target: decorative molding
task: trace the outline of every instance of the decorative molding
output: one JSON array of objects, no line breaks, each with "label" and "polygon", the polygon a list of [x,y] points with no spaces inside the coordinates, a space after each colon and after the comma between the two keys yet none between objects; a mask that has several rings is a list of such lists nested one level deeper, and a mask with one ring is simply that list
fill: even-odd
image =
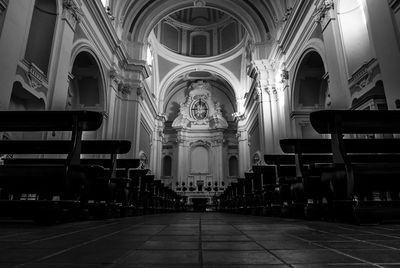
[{"label": "decorative molding", "polygon": [[334,1],[332,0],[322,0],[316,9],[313,15],[314,19],[317,23],[320,23],[323,29],[324,29],[330,20],[331,18],[330,13],[329,11],[334,9]]},{"label": "decorative molding", "polygon": [[76,25],[81,21],[81,19],[84,15],[79,6],[75,0],[63,0],[63,18],[68,22],[72,29],[75,29]]},{"label": "decorative molding", "polygon": [[205,7],[206,5],[206,1],[204,0],[196,0],[193,2],[195,8],[196,7]]},{"label": "decorative molding", "polygon": [[282,19],[282,22],[284,22],[288,21],[292,13],[293,9],[293,7],[288,7],[290,8],[287,8],[285,13]]},{"label": "decorative molding", "polygon": [[282,69],[281,78],[281,83],[284,84],[288,82],[289,80],[289,73],[285,68],[283,71]]},{"label": "decorative molding", "polygon": [[376,59],[373,59],[368,62],[366,62],[353,74],[349,80],[349,84],[355,84],[359,85],[360,88],[363,88],[371,82],[372,75],[373,73],[373,69],[377,63]]},{"label": "decorative molding", "polygon": [[44,73],[33,63],[30,63],[28,67],[28,71],[26,73],[27,78],[32,89],[36,89],[43,86],[44,82],[46,81],[46,77]]},{"label": "decorative molding", "polygon": [[160,113],[156,115],[155,119],[158,120],[162,122],[166,122],[167,121],[167,117],[166,113]]},{"label": "decorative molding", "polygon": [[242,121],[246,120],[247,117],[246,116],[244,113],[236,112],[231,115],[233,116],[236,122],[236,120],[238,121]]}]

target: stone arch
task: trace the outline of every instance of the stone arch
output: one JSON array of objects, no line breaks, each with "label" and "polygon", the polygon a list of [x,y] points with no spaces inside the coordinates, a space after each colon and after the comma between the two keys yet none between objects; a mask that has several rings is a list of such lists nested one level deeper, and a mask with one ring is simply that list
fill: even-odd
[{"label": "stone arch", "polygon": [[193,71],[207,71],[215,74],[219,76],[225,80],[230,86],[234,91],[236,97],[241,94],[238,94],[240,89],[240,84],[237,78],[230,74],[229,71],[225,70],[222,68],[210,65],[211,64],[203,64],[201,65],[190,65],[182,67],[177,67],[169,72],[165,77],[167,77],[160,84],[159,101],[160,99],[159,107],[164,107],[164,98],[167,94],[170,89],[170,87],[174,82],[182,76]]},{"label": "stone arch", "polygon": [[[121,13],[118,15],[123,21],[122,27],[124,28],[123,39],[139,44],[146,40],[157,23],[169,14],[175,11],[194,6],[192,0],[184,0],[178,2],[164,1],[155,5],[155,1],[149,1],[144,4],[127,4],[120,6]],[[244,1],[247,3],[235,3],[225,0],[209,0],[206,6],[212,8],[222,10],[236,19],[245,27],[254,43],[266,43],[270,38],[270,30],[274,30],[276,25],[274,21],[274,17],[278,17],[275,12],[274,6],[268,7],[271,13],[269,16],[265,16],[249,1]],[[144,59],[145,53],[145,46],[135,53],[135,58]]]},{"label": "stone arch", "polygon": [[308,48],[303,53],[299,59],[293,80],[292,85],[292,121],[294,128],[295,136],[299,138],[315,138],[320,137],[311,126],[309,119],[309,113],[316,110],[326,109],[330,107],[330,98],[328,86],[328,81],[326,74],[325,64],[322,56],[315,48]]},{"label": "stone arch", "polygon": [[[107,84],[105,72],[102,64],[97,54],[86,41],[80,41],[73,49],[71,60],[71,73],[69,90],[68,94],[69,94],[66,107],[72,108],[76,108],[81,104],[81,108],[91,109],[101,111],[107,111],[107,96],[106,92]],[[94,95],[84,95],[86,102],[80,103],[71,103],[76,93],[80,93],[79,82],[79,76],[81,76],[81,82],[90,85],[91,92],[90,93]],[[77,59],[82,64],[87,64],[88,68],[81,66],[81,74],[75,73],[80,70],[78,65],[77,67]],[[97,87],[92,84],[97,82]],[[92,100],[89,98],[91,97],[95,98]],[[84,72],[86,72],[86,76]]]},{"label": "stone arch", "polygon": [[[322,99],[318,102],[311,103],[311,99],[307,99],[307,92],[305,92],[306,88],[311,88],[316,92],[311,92],[316,94],[319,92],[315,86],[321,86],[321,83],[324,82],[326,91],[328,90],[328,86],[325,75],[326,73],[326,68],[324,60],[320,53],[316,48],[310,47],[304,51],[299,59],[296,67],[295,74],[292,81],[292,111],[307,109],[324,108],[326,107],[315,107],[314,103],[315,104],[322,104]],[[310,77],[310,81],[309,81],[312,86],[313,87],[301,86],[302,80],[306,80]],[[317,96],[312,94],[310,97],[318,98]],[[311,80],[316,79],[318,81],[311,81]],[[307,103],[302,103],[303,100]]]}]

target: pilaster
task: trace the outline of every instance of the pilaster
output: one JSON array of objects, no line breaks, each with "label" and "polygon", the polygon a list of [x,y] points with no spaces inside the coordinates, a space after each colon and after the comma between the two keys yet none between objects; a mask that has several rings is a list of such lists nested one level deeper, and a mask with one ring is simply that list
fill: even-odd
[{"label": "pilaster", "polygon": [[54,90],[50,101],[52,109],[56,110],[65,109],[67,99],[69,83],[68,76],[72,65],[71,58],[72,48],[75,31],[77,25],[80,21],[83,13],[80,11],[80,7],[75,0],[63,0],[63,10],[61,24],[58,29],[60,34],[57,42],[53,50],[55,51],[54,55],[58,56],[53,62],[52,72],[54,80],[50,82],[50,88]]},{"label": "pilaster", "polygon": [[400,52],[399,48],[400,46],[396,34],[395,22],[388,1],[362,0],[363,5],[367,20],[369,34],[378,60],[383,80],[384,88],[389,110],[400,109],[400,92],[399,88],[400,82],[400,77],[399,73],[400,65]]},{"label": "pilaster", "polygon": [[12,92],[13,84],[15,80],[16,71],[19,62],[23,57],[24,48],[25,42],[24,42],[26,35],[29,31],[30,23],[33,11],[34,1],[18,0],[9,1],[2,31],[0,38],[0,58],[2,63],[0,75],[0,82],[1,86],[0,95],[0,110],[8,110]]},{"label": "pilaster", "polygon": [[316,23],[320,23],[323,32],[323,36],[326,54],[326,61],[325,61],[327,68],[326,72],[328,72],[330,77],[329,90],[331,101],[331,108],[336,109],[349,109],[351,98],[345,70],[346,70],[342,45],[340,32],[334,2],[333,0],[321,0],[316,2],[316,10],[314,16]]}]

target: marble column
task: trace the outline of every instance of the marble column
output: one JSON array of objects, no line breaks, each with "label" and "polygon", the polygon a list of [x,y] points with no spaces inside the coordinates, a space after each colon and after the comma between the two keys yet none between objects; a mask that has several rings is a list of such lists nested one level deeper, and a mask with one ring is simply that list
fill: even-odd
[{"label": "marble column", "polygon": [[15,80],[15,77],[18,64],[23,57],[24,47],[26,45],[27,35],[28,34],[35,1],[19,0],[11,0],[8,4],[7,11],[5,15],[5,19],[0,39],[0,58],[2,62],[0,76],[0,83],[1,87],[0,94],[0,110],[8,110],[12,92],[13,84]]}]

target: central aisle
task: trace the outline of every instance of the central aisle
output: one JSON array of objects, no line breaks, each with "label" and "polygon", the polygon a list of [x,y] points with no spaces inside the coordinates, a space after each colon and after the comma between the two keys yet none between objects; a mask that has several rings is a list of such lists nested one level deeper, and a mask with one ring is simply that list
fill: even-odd
[{"label": "central aisle", "polygon": [[231,267],[320,267],[335,264],[335,267],[394,267],[400,264],[400,225],[360,226],[342,224],[259,217],[213,213],[178,213],[174,214],[155,215],[100,221],[77,222],[47,227],[42,227],[27,223],[0,223],[0,267],[168,267]]}]

